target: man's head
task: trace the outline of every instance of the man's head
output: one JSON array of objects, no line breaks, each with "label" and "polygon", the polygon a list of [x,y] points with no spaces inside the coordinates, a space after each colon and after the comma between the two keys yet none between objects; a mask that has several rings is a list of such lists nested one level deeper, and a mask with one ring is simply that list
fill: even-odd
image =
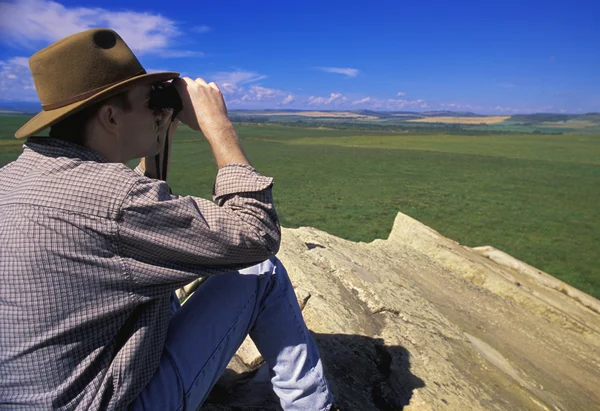
[{"label": "man's head", "polygon": [[49,136],[69,141],[94,149],[99,152],[110,161],[123,162],[133,159],[157,154],[164,144],[164,133],[159,133],[158,124],[161,120],[163,115],[170,115],[169,111],[164,112],[150,108],[148,104],[150,98],[151,84],[142,82],[118,94],[84,109],[51,126]]},{"label": "man's head", "polygon": [[[111,147],[122,152],[118,157],[124,160],[145,155],[153,150],[156,142],[156,121],[160,119],[160,113],[148,109],[147,102],[152,84],[178,77],[178,73],[167,72],[147,74],[133,53],[116,32],[108,29],[91,29],[65,38],[34,54],[30,59],[30,67],[43,110],[18,130],[15,136],[21,138],[30,136],[54,124],[52,135],[63,134],[64,138],[105,147]],[[70,124],[85,135],[80,137],[66,128]]]}]

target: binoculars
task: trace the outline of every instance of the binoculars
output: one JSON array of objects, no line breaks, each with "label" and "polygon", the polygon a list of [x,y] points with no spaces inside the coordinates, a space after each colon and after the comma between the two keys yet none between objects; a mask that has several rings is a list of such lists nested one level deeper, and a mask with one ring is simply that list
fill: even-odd
[{"label": "binoculars", "polygon": [[172,108],[173,110],[173,118],[182,110],[182,101],[175,87],[170,83],[157,83],[152,85],[149,104],[149,108],[153,110],[162,110]]}]

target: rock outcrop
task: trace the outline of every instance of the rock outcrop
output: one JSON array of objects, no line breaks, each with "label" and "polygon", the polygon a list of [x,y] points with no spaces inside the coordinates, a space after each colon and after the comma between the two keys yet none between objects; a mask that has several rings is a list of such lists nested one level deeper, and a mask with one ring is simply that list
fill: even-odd
[{"label": "rock outcrop", "polygon": [[[278,256],[287,268],[302,306],[304,317],[318,344],[336,402],[341,410],[600,410],[600,306],[597,300],[491,247],[471,248],[462,246],[403,214],[398,214],[389,238],[368,243],[350,242],[312,228],[284,229],[282,247]],[[265,367],[260,367],[260,355],[247,339],[202,410],[280,409],[271,392]]]}]

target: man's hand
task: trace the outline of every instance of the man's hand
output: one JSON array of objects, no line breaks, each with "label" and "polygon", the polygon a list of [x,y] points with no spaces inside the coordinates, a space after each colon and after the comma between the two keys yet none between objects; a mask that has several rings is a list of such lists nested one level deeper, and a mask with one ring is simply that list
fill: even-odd
[{"label": "man's hand", "polygon": [[173,85],[180,95],[183,105],[183,110],[177,117],[192,129],[202,132],[210,144],[219,168],[228,164],[250,164],[243,152],[234,127],[227,116],[227,109],[221,92],[215,82],[207,83],[201,77],[194,80],[188,77],[173,79]]},{"label": "man's hand", "polygon": [[227,109],[222,94],[217,85],[213,82],[207,84],[201,77],[194,80],[188,77],[174,79],[173,84],[182,99],[183,109],[178,117],[184,123],[194,130],[207,132],[213,129],[226,127],[230,122],[227,116]]}]

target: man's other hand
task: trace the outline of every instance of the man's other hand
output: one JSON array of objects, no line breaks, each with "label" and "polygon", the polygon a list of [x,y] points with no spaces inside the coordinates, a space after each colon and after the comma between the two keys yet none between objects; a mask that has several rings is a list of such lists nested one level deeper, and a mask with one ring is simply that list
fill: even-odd
[{"label": "man's other hand", "polygon": [[208,83],[202,78],[193,79],[186,77],[173,79],[173,85],[181,97],[183,105],[183,111],[177,116],[181,121],[193,130],[202,131],[209,139],[209,135],[224,128],[230,127],[231,124],[227,116],[227,109],[221,91],[214,82]]}]

